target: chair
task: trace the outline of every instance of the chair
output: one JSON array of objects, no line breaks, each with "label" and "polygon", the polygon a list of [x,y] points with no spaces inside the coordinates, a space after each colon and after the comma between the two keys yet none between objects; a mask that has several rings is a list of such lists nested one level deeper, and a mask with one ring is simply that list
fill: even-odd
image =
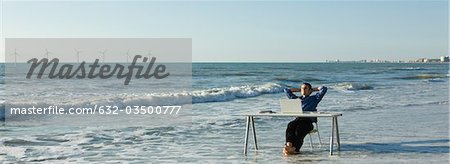
[{"label": "chair", "polygon": [[[301,101],[300,101],[297,99],[280,99],[280,105],[281,113],[304,113],[298,108],[302,106]],[[313,149],[313,145],[312,136],[313,133],[317,133],[320,147],[322,147],[322,142],[321,140],[317,122],[314,122],[314,128],[308,134],[310,139],[310,143],[311,149]]]},{"label": "chair", "polygon": [[313,123],[314,127],[313,130],[311,130],[308,134],[310,139],[310,143],[311,149],[313,149],[313,145],[312,136],[313,133],[317,133],[320,147],[322,147],[322,143],[319,131],[317,122],[315,122]]}]

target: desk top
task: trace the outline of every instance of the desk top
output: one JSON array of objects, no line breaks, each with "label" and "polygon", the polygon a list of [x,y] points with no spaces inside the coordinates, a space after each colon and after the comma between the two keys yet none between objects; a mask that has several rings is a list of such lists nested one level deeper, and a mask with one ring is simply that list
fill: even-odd
[{"label": "desk top", "polygon": [[304,112],[302,113],[249,113],[241,114],[241,116],[262,116],[279,117],[286,117],[290,116],[301,117],[333,117],[342,116],[342,113],[321,112]]}]

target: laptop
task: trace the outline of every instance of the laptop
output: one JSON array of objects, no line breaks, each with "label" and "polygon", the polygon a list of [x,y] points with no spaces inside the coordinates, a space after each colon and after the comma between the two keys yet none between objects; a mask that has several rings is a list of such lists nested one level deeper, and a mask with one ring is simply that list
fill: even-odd
[{"label": "laptop", "polygon": [[303,113],[301,100],[299,99],[280,99],[280,103],[281,113]]}]

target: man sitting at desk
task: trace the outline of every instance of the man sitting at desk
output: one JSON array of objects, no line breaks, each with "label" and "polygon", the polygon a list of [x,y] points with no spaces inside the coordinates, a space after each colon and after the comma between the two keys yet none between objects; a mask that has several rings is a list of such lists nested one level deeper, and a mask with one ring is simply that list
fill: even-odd
[{"label": "man sitting at desk", "polygon": [[[286,144],[284,149],[282,150],[285,155],[293,154],[297,154],[302,146],[304,138],[313,128],[313,122],[317,122],[317,118],[310,118],[298,117],[289,123],[286,130]],[[289,99],[295,99],[299,98],[302,103],[302,107],[303,111],[317,111],[316,107],[326,93],[327,91],[327,87],[323,86],[322,87],[312,88],[311,84],[307,83],[303,83],[300,88],[285,88],[284,91]],[[297,95],[293,94],[293,92],[301,92],[302,96],[298,97]],[[310,95],[314,91],[320,91],[314,95]]]}]

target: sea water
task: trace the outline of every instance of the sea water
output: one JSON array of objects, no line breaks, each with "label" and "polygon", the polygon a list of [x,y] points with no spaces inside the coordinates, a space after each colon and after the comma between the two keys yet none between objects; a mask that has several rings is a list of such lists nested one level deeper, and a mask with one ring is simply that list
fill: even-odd
[{"label": "sea water", "polygon": [[[131,101],[138,104],[147,105],[153,100],[163,97],[175,105],[185,103],[185,95],[192,96],[192,123],[183,125],[151,126],[137,126],[133,125],[117,127],[111,126],[60,126],[40,124],[46,120],[35,120],[30,124],[21,125],[7,124],[0,127],[0,162],[7,162],[112,162],[121,162],[196,163],[200,162],[229,163],[295,163],[299,162],[324,163],[334,162],[351,163],[429,163],[449,163],[449,65],[436,63],[193,63],[192,68],[192,89],[189,93],[177,94],[178,90],[173,90],[171,94],[146,93],[139,84],[130,84],[126,92],[116,93],[114,87],[124,87],[92,80],[92,84],[83,86],[70,85],[71,87],[50,84],[38,86],[34,95],[22,95],[32,87],[33,80],[24,81],[14,92],[0,92],[4,104],[6,96],[15,96],[14,103],[29,105],[36,101],[44,99],[48,102],[61,102],[78,105],[107,102],[117,104]],[[285,141],[284,134],[287,123],[294,118],[256,118],[256,131],[258,135],[259,150],[255,152],[252,139],[249,140],[249,151],[247,156],[243,155],[245,123],[241,113],[269,110],[279,112],[279,100],[287,97],[282,91],[285,87],[297,87],[304,82],[310,82],[314,87],[327,86],[329,90],[318,107],[318,111],[339,112],[344,115],[338,119],[342,150],[329,157],[328,150],[331,122],[326,118],[319,119],[319,130],[324,145],[319,147],[316,134],[312,135],[314,146],[311,150],[308,136],[299,155],[285,157],[281,152]],[[76,91],[88,88],[101,89],[103,95],[87,94]],[[5,73],[0,76],[0,89],[5,90]]]}]

